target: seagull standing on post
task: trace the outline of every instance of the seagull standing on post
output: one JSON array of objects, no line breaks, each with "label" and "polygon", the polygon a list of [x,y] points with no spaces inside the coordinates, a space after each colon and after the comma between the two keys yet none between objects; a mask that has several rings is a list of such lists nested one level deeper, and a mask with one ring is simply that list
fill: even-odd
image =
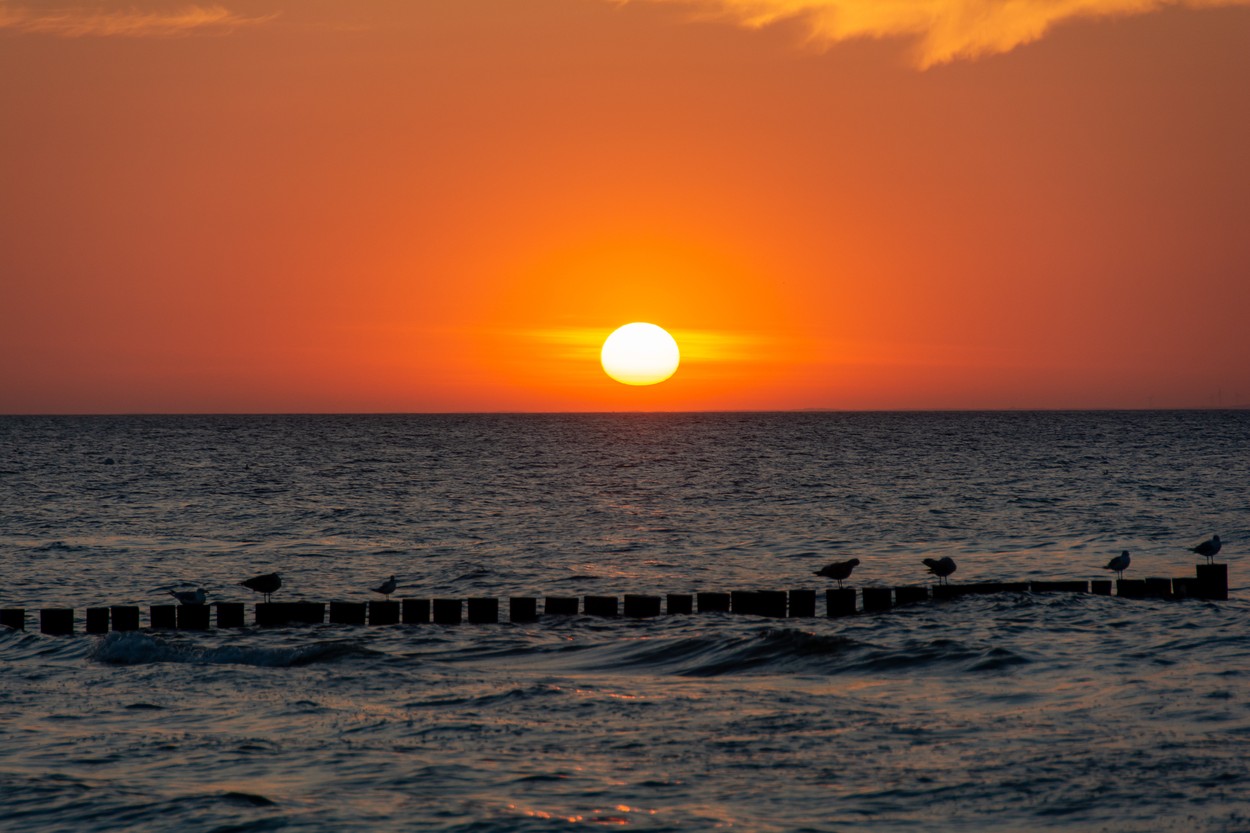
[{"label": "seagull standing on post", "polygon": [[840,562],[834,562],[822,568],[814,573],[814,575],[827,577],[838,581],[839,588],[841,588],[845,579],[849,578],[854,568],[862,562],[857,558],[853,558],[846,561]]},{"label": "seagull standing on post", "polygon": [[1191,548],[1191,551],[1206,558],[1208,564],[1211,564],[1215,555],[1221,550],[1222,544],[1219,535],[1214,535],[1209,539],[1202,542],[1196,546]]},{"label": "seagull standing on post", "polygon": [[202,605],[206,602],[207,593],[205,589],[201,587],[193,591],[181,591],[169,590],[170,595],[174,597],[182,605]]},{"label": "seagull standing on post", "polygon": [[397,586],[396,576],[392,575],[389,579],[379,586],[372,589],[374,592],[382,594],[389,600],[389,596],[396,590]]},{"label": "seagull standing on post", "polygon": [[239,583],[239,584],[263,595],[266,602],[269,602],[271,595],[277,591],[282,585],[282,581],[280,575],[276,572],[272,573],[259,575]]},{"label": "seagull standing on post", "polygon": [[1103,569],[1111,570],[1117,573],[1117,577],[1122,579],[1124,570],[1128,568],[1131,562],[1131,558],[1128,551],[1124,550],[1120,555],[1113,558],[1105,565]]},{"label": "seagull standing on post", "polygon": [[940,559],[924,558],[923,563],[929,568],[929,572],[937,576],[940,583],[949,583],[948,577],[956,571],[957,567],[955,561],[949,556],[944,556]]}]

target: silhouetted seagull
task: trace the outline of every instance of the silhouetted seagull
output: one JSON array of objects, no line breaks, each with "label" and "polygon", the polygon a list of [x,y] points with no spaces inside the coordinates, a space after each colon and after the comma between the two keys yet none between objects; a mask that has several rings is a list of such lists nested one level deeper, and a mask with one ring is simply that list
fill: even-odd
[{"label": "silhouetted seagull", "polygon": [[1129,553],[1126,549],[1120,555],[1113,558],[1104,566],[1104,569],[1115,571],[1118,578],[1122,578],[1123,571],[1128,568],[1131,562],[1131,558]]},{"label": "silhouetted seagull", "polygon": [[1212,563],[1214,557],[1221,549],[1222,545],[1219,535],[1213,535],[1211,538],[1191,548],[1191,551],[1206,558],[1208,564]]},{"label": "silhouetted seagull", "polygon": [[239,584],[252,590],[263,594],[266,602],[270,601],[270,597],[274,593],[283,585],[279,573],[272,573],[259,575],[239,583]]},{"label": "silhouetted seagull", "polygon": [[207,593],[205,589],[201,587],[193,591],[176,591],[172,590],[168,591],[181,605],[203,605],[206,600]]},{"label": "silhouetted seagull", "polygon": [[386,596],[388,600],[390,595],[396,590],[397,586],[396,576],[392,575],[388,580],[379,586],[372,589],[374,592],[382,594]]},{"label": "silhouetted seagull", "polygon": [[929,572],[937,576],[941,584],[945,578],[945,583],[949,584],[948,577],[957,570],[956,562],[949,556],[944,556],[940,559],[924,558],[923,563],[929,568]]},{"label": "silhouetted seagull", "polygon": [[839,587],[841,588],[844,580],[849,578],[854,568],[862,562],[857,558],[853,558],[846,561],[840,562],[834,562],[822,568],[814,573],[814,575],[827,577],[838,581]]}]

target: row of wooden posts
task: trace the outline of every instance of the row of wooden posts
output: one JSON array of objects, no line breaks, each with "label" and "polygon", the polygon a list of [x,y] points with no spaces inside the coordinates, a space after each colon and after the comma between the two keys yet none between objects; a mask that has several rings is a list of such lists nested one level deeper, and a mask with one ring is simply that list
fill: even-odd
[{"label": "row of wooden posts", "polygon": [[[718,612],[778,618],[804,618],[817,616],[817,590],[798,589],[786,591],[743,591],[650,595],[628,594],[622,597],[602,595],[544,597],[542,614],[547,616],[648,617]],[[1036,581],[968,583],[928,586],[832,588],[825,591],[826,616],[835,617],[889,610],[893,607],[980,594],[1020,592],[1064,592],[1112,595],[1113,581]],[[401,601],[329,602],[328,620],[330,624],[363,625],[425,624],[496,623],[500,621],[499,598],[405,599]],[[1227,599],[1227,564],[1198,565],[1196,578],[1121,579],[1115,583],[1116,594],[1125,598],[1185,599]],[[212,625],[214,611],[216,628],[245,628],[245,605],[241,602],[220,602],[209,605],[152,605],[149,610],[149,627],[159,630],[208,630]],[[261,627],[318,624],[327,622],[327,603],[298,601],[255,604],[255,625]],[[134,631],[140,629],[140,606],[88,607],[85,612],[85,632]],[[75,633],[75,611],[71,608],[45,608],[39,611],[41,633],[59,635]],[[531,622],[539,619],[539,597],[511,597],[507,600],[509,622]],[[26,624],[25,608],[0,609],[0,625],[24,631]]]}]

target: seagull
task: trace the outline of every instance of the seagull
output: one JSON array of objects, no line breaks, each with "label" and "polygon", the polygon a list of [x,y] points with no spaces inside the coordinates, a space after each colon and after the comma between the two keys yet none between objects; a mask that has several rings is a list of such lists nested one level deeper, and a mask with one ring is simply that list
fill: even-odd
[{"label": "seagull", "polygon": [[1117,573],[1117,577],[1122,579],[1123,575],[1123,571],[1129,567],[1131,560],[1130,553],[1126,550],[1119,555],[1113,558],[1104,566],[1104,569],[1115,571]]},{"label": "seagull", "polygon": [[846,561],[840,562],[834,562],[822,568],[814,573],[814,575],[827,577],[838,581],[840,589],[844,580],[849,578],[854,568],[862,562],[857,558],[853,558]]},{"label": "seagull", "polygon": [[392,575],[389,579],[379,586],[372,589],[374,592],[382,594],[386,596],[388,600],[390,595],[396,590],[397,586],[396,576]]},{"label": "seagull", "polygon": [[179,591],[169,590],[170,595],[177,599],[180,604],[185,605],[202,605],[206,602],[207,592],[204,588],[200,587],[193,591]]},{"label": "seagull", "polygon": [[929,572],[937,576],[941,584],[945,578],[945,583],[949,584],[948,577],[957,570],[956,562],[949,556],[944,556],[940,559],[924,558],[923,563],[929,568]]},{"label": "seagull", "polygon": [[1219,535],[1214,535],[1208,540],[1204,541],[1196,546],[1191,548],[1191,551],[1206,558],[1208,564],[1212,563],[1214,556],[1221,550],[1222,544]]},{"label": "seagull", "polygon": [[272,595],[283,585],[279,573],[272,573],[259,575],[239,583],[240,585],[248,588],[256,592],[262,593],[267,603]]}]

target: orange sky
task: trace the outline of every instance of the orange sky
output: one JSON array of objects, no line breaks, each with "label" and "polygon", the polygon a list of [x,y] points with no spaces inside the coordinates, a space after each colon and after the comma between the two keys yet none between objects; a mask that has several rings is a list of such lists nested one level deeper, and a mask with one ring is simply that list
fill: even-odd
[{"label": "orange sky", "polygon": [[[1250,406],[1250,1],[1170,3],[1130,0],[872,3],[856,0],[223,0],[222,4],[0,2],[0,413],[503,411]],[[669,382],[643,389],[612,382],[597,365],[600,343],[616,326],[639,319],[665,326],[681,343],[684,364]]]}]

